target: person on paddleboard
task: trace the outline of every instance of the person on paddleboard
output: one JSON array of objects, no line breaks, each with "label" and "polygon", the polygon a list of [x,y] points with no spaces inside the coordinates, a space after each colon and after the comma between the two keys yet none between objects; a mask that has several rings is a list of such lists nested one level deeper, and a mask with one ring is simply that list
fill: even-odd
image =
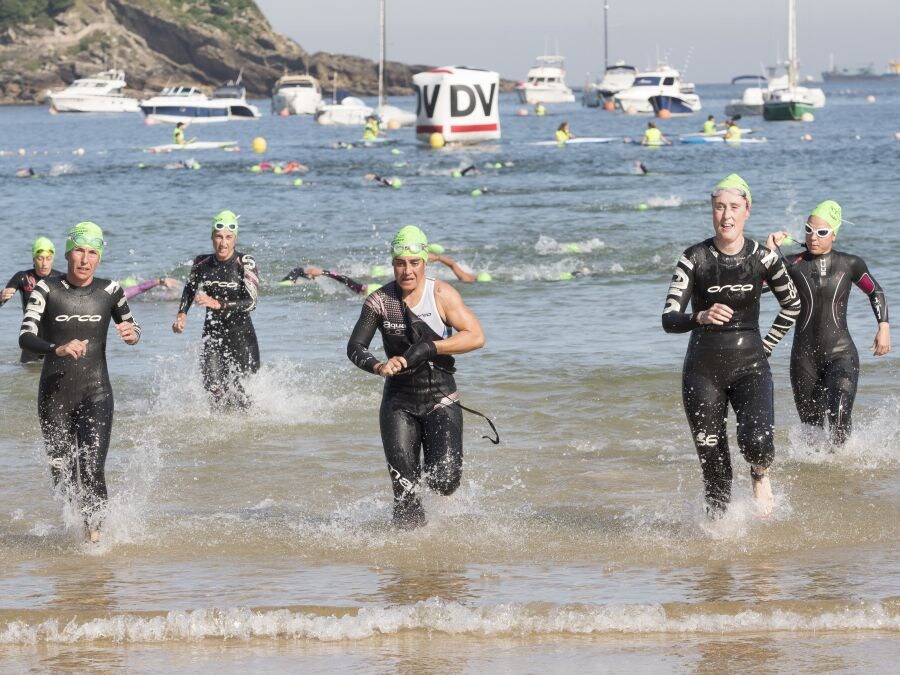
[{"label": "person on paddleboard", "polygon": [[[29,297],[35,286],[40,280],[60,275],[62,273],[53,268],[55,253],[55,246],[49,238],[41,236],[34,241],[32,248],[33,268],[19,271],[12,276],[0,294],[0,306],[6,303],[17,292],[21,293],[22,312],[26,312]],[[29,363],[42,360],[44,356],[22,349],[20,363]]]},{"label": "person on paddleboard", "polygon": [[563,121],[556,130],[555,135],[555,139],[557,143],[563,143],[575,137],[570,130],[568,121]]},{"label": "person on paddleboard", "polygon": [[[347,345],[347,355],[358,368],[386,378],[379,416],[381,435],[394,495],[393,523],[403,529],[423,526],[426,521],[420,495],[423,484],[443,495],[453,495],[460,483],[463,463],[462,408],[454,377],[455,363],[453,356],[479,349],[486,343],[480,322],[453,287],[446,283],[426,276],[428,239],[416,225],[400,228],[390,244],[394,279],[368,296]],[[381,332],[386,358],[380,361],[368,348],[377,330]]]},{"label": "person on paddleboard", "polygon": [[[868,296],[877,324],[877,331],[870,349],[876,357],[889,353],[891,348],[887,300],[883,290],[860,257],[834,250],[833,246],[843,221],[841,205],[831,199],[818,204],[810,214],[805,225],[805,252],[787,259],[788,271],[799,293],[801,312],[791,354],[790,375],[795,405],[802,423],[823,428],[827,420],[832,443],[842,445],[851,433],[851,419],[859,375],[859,356],[847,325],[847,308],[851,286],[855,285]],[[790,238],[787,232],[779,231],[770,234],[766,244],[774,250]]]},{"label": "person on paddleboard", "polygon": [[201,350],[201,367],[204,386],[215,409],[249,408],[250,400],[243,387],[243,377],[258,371],[260,363],[258,342],[250,314],[256,308],[260,280],[258,267],[253,256],[236,251],[238,231],[238,216],[227,209],[216,215],[212,222],[211,238],[214,250],[212,254],[203,254],[196,257],[182,295],[177,316],[172,326],[173,332],[179,334],[184,331],[188,311],[193,303],[206,309]]},{"label": "person on paddleboard", "polygon": [[670,145],[673,143],[665,137],[657,127],[655,122],[650,121],[644,133],[644,136],[641,142],[641,145],[649,146]]},{"label": "person on paddleboard", "polygon": [[[669,333],[692,332],[682,372],[682,395],[684,408],[703,473],[707,514],[714,519],[725,513],[731,499],[732,469],[726,426],[728,404],[736,412],[738,445],[744,458],[749,463],[755,501],[760,515],[767,516],[775,506],[768,471],[775,457],[773,383],[767,357],[794,324],[800,312],[800,300],[782,259],[774,252],[744,236],[744,226],[750,215],[752,199],[749,185],[739,176],[733,173],[716,184],[711,197],[714,236],[686,249],[677,263],[662,314],[662,327]],[[759,333],[759,299],[765,282],[782,307],[765,338]]]},{"label": "person on paddleboard", "polygon": [[102,229],[93,222],[81,222],[69,231],[66,241],[67,272],[63,275],[42,278],[30,295],[18,342],[23,349],[45,356],[38,391],[38,413],[54,484],[63,487],[78,505],[84,522],[86,540],[98,542],[107,502],[105,466],[113,420],[114,401],[106,363],[106,341],[110,320],[115,321],[117,334],[127,345],[136,345],[142,332],[131,313],[123,291],[117,282],[94,277],[105,247]]}]

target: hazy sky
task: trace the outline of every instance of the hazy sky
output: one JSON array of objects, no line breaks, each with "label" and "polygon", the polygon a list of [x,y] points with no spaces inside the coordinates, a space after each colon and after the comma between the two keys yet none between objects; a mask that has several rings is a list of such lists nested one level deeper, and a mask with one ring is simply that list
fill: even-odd
[{"label": "hazy sky", "polygon": [[[505,78],[522,80],[537,54],[557,48],[566,58],[569,84],[581,84],[587,72],[603,72],[603,0],[387,0],[387,53],[389,60],[434,65],[466,65],[497,70]],[[727,82],[735,75],[759,73],[762,64],[774,64],[779,51],[784,59],[787,42],[787,0],[752,0],[745,2],[702,0],[609,0],[610,62],[620,59],[642,68],[655,64],[657,52],[680,70],[687,64],[687,79],[697,82]],[[890,59],[900,59],[900,0],[798,0],[798,41],[802,75],[816,75],[828,67],[831,53],[839,66],[854,68],[871,64],[881,72]],[[378,58],[378,0],[256,0],[276,30],[296,40],[308,52],[324,51]]]}]

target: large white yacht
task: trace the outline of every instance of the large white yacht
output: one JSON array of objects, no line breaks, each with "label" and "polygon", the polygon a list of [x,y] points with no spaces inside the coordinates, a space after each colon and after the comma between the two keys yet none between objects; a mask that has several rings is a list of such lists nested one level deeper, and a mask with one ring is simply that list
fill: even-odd
[{"label": "large white yacht", "polygon": [[160,94],[139,102],[140,108],[149,121],[171,123],[183,122],[204,123],[223,122],[233,120],[255,119],[260,117],[259,110],[242,98],[231,95],[210,98],[196,88],[183,86],[165,87]]},{"label": "large white yacht", "polygon": [[365,104],[360,98],[348,96],[342,99],[340,103],[320,104],[315,113],[315,119],[319,124],[328,125],[344,125],[361,126],[366,123],[366,118],[375,113],[374,108]]},{"label": "large white yacht", "polygon": [[314,115],[322,100],[320,81],[310,75],[293,75],[285,74],[275,84],[272,99],[272,109],[274,114],[282,114],[282,110],[287,110],[288,114],[301,115]]},{"label": "large white yacht", "polygon": [[90,78],[78,79],[66,88],[57,92],[47,92],[52,108],[59,112],[140,112],[137,99],[126,96],[121,91],[127,86],[123,71],[114,69],[101,72]]},{"label": "large white yacht", "polygon": [[598,107],[608,101],[612,101],[615,94],[632,86],[638,69],[621,61],[607,67],[601,80],[596,82],[590,82],[586,84],[583,93],[583,104],[587,107]]},{"label": "large white yacht", "polygon": [[558,55],[538,56],[535,65],[528,71],[526,81],[517,84],[516,88],[520,101],[527,104],[546,103],[563,103],[574,102],[575,98],[573,92],[565,83],[564,57]]},{"label": "large white yacht", "polygon": [[616,107],[627,113],[654,113],[654,108],[650,101],[651,97],[677,98],[679,105],[684,105],[686,109],[678,112],[692,112],[700,109],[700,99],[694,92],[693,84],[682,82],[679,72],[675,69],[668,66],[660,66],[656,70],[637,73],[632,86],[615,94],[614,99]]}]

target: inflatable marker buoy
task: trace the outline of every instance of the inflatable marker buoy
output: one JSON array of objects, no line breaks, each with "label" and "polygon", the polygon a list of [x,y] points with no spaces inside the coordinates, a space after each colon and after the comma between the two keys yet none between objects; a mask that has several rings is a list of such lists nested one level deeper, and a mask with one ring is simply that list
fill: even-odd
[{"label": "inflatable marker buoy", "polygon": [[267,149],[267,142],[265,138],[259,136],[252,139],[252,148],[255,153],[260,154],[264,153]]}]

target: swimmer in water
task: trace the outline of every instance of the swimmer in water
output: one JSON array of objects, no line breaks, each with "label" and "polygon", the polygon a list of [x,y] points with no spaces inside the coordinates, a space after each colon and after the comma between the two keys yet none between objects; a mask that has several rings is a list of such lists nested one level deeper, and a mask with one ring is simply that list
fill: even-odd
[{"label": "swimmer in water", "polygon": [[[426,276],[428,240],[425,234],[416,226],[406,226],[398,231],[390,244],[395,279],[368,296],[347,345],[348,358],[360,369],[386,378],[379,417],[382,440],[394,494],[393,522],[398,528],[409,529],[425,525],[426,519],[420,496],[424,484],[443,495],[452,495],[460,484],[463,463],[462,410],[454,378],[455,364],[453,356],[482,348],[485,339],[480,323],[453,286]],[[368,348],[377,330],[381,332],[387,360],[380,361]]]},{"label": "swimmer in water", "polygon": [[[800,312],[800,299],[783,262],[776,253],[744,236],[744,226],[751,213],[751,193],[748,184],[737,174],[731,174],[715,185],[711,200],[714,237],[687,248],[676,265],[662,315],[663,329],[670,333],[692,332],[682,372],[682,398],[691,433],[702,468],[708,517],[720,518],[731,501],[732,469],[726,425],[729,402],[735,411],[737,420],[737,440],[742,455],[749,464],[755,500],[759,514],[767,517],[775,504],[768,473],[774,458],[774,393],[768,355],[794,324]],[[759,299],[765,281],[782,307],[765,338],[759,335]]]},{"label": "swimmer in water", "polygon": [[364,176],[367,181],[373,181],[383,186],[388,187],[398,188],[402,186],[402,183],[400,179],[395,177],[391,178],[382,177],[374,173],[369,173]]}]

